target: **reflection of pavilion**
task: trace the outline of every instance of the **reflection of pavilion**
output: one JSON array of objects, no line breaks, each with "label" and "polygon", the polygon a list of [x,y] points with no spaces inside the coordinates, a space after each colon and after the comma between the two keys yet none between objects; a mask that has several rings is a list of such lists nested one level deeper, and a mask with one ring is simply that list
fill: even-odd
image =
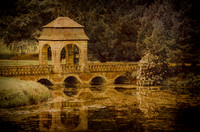
[{"label": "reflection of pavilion", "polygon": [[[61,102],[57,102],[59,103],[51,104],[53,105],[51,107],[52,111],[44,112],[39,115],[39,130],[42,131],[84,131],[88,130],[88,105],[86,102],[85,104],[87,106],[83,107],[76,107],[63,110],[65,106],[65,103]],[[101,98],[95,98],[92,91],[88,88],[84,89],[82,89],[77,93],[76,97],[78,98],[85,99],[89,99],[90,101],[88,102],[92,104],[89,105],[93,105],[96,103],[101,103],[105,101],[107,101],[108,98],[102,98],[102,100],[99,99]],[[115,125],[111,123],[115,123],[115,121],[110,119],[109,120],[109,115],[108,117],[104,115],[104,116],[100,118],[98,116],[98,118],[94,116],[90,117],[91,119],[90,123],[91,122],[96,122],[94,123],[100,122],[98,123],[102,122],[107,121],[113,125]],[[121,94],[113,88],[110,88],[110,91],[109,89],[104,91],[105,95],[106,96],[110,96],[110,93],[116,93],[120,94],[116,97],[126,96],[122,94]],[[83,97],[82,94],[86,94],[88,98],[86,98],[86,96]],[[115,114],[119,114],[119,110],[118,112]],[[66,108],[69,107],[71,106],[66,106]],[[89,108],[89,110],[94,108],[92,107],[93,108]],[[101,111],[100,113],[97,114],[101,114]],[[94,97],[94,101],[93,99]]]},{"label": "reflection of pavilion", "polygon": [[61,131],[84,131],[88,129],[88,124],[87,109],[83,108],[80,108],[79,111],[71,110],[73,111],[58,111],[46,112],[40,113],[39,118],[39,130],[42,131],[56,131],[54,132]]},{"label": "reflection of pavilion", "polygon": [[[40,131],[77,131],[96,130],[95,126],[100,128],[103,130],[112,127],[118,128],[120,126],[116,126],[116,123],[129,123],[130,120],[133,126],[134,125],[141,122],[140,118],[144,118],[148,121],[141,120],[146,126],[147,129],[151,127],[152,123],[148,123],[149,120],[158,126],[158,119],[162,127],[167,129],[169,126],[162,119],[173,115],[172,111],[165,111],[164,107],[167,109],[176,106],[176,97],[170,93],[164,92],[160,90],[138,89],[131,91],[128,89],[123,90],[114,88],[115,87],[111,87],[106,89],[101,94],[105,96],[102,96],[102,100],[98,100],[101,98],[96,97],[93,92],[87,88],[87,90],[80,90],[77,95],[77,99],[78,97],[83,98],[81,93],[85,93],[87,91],[88,94],[94,94],[93,96],[88,96],[89,101],[92,101],[91,104],[84,104],[84,107],[78,106],[80,107],[66,108],[71,106],[68,106],[63,105],[63,103],[56,103],[52,108],[56,111],[45,112],[40,114],[40,121],[39,125],[40,127]],[[111,111],[106,108],[103,108],[89,107],[99,103],[112,109]],[[105,104],[110,101],[111,105],[107,105]],[[130,109],[126,106],[130,106],[133,108]],[[164,118],[159,118],[160,114]],[[173,119],[168,122],[173,123]],[[110,123],[109,127],[106,125]],[[98,125],[105,125],[104,127]],[[115,109],[115,107],[118,108],[120,109]],[[108,97],[104,99],[103,97]]]}]

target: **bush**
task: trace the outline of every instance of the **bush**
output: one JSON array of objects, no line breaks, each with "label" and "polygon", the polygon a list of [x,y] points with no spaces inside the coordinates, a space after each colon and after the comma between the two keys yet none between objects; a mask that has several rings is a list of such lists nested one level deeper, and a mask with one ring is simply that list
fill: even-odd
[{"label": "bush", "polygon": [[185,80],[185,86],[191,87],[200,88],[200,75],[195,75],[192,73],[188,75]]},{"label": "bush", "polygon": [[159,62],[159,56],[150,53],[146,53],[140,61],[139,65],[140,69],[139,68],[137,76],[138,80],[137,85],[142,86],[146,86],[159,85],[163,85],[163,82],[166,78],[166,76],[168,68],[166,64],[164,63]]},{"label": "bush", "polygon": [[200,96],[200,75],[196,75],[193,73],[188,73],[187,75],[183,73],[181,73],[176,76],[178,77],[171,77],[167,79],[167,82],[168,86],[174,86],[176,87],[171,87],[178,92],[184,92],[182,93],[194,96]]},{"label": "bush", "polygon": [[48,100],[51,96],[51,91],[46,87],[39,83],[31,81],[24,81],[16,79],[0,77],[0,107],[15,107],[22,106],[26,105],[37,104],[44,101]]}]

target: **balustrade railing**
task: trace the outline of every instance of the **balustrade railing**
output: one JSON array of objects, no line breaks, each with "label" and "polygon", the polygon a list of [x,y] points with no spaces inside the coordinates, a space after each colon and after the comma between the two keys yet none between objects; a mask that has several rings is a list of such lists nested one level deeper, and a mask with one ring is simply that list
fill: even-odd
[{"label": "balustrade railing", "polygon": [[[0,76],[7,76],[24,75],[33,75],[48,74],[52,74],[53,72],[53,66],[43,66],[35,65],[33,66],[0,66]],[[89,72],[101,72],[118,71],[128,71],[137,70],[138,68],[138,64],[136,63],[88,63],[88,68]],[[62,73],[76,73],[81,72],[80,68],[82,67],[79,65],[61,65],[62,71]]]},{"label": "balustrade railing", "polygon": [[80,65],[61,65],[62,69],[62,72],[65,73],[73,73],[80,72]]},{"label": "balustrade railing", "polygon": [[94,72],[99,72],[103,71],[101,72],[112,71],[128,71],[137,70],[138,68],[138,64],[136,63],[126,63],[128,62],[122,63],[109,62],[107,63],[88,63],[88,65],[89,71]]},{"label": "balustrade railing", "polygon": [[30,75],[45,74],[51,74],[53,71],[53,66],[43,66],[35,65],[33,66],[1,66],[0,69],[0,75],[3,76],[7,76],[22,75]]}]

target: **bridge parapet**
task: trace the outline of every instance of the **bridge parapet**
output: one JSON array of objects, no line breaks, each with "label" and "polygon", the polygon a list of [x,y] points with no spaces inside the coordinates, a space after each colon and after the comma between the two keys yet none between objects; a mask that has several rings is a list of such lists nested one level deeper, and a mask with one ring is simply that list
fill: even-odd
[{"label": "bridge parapet", "polygon": [[76,73],[82,71],[80,69],[80,65],[61,65],[62,69],[62,73]]},{"label": "bridge parapet", "polygon": [[0,69],[0,75],[3,76],[9,76],[24,75],[32,75],[45,74],[49,74],[53,73],[53,66],[43,66],[35,65],[33,66],[1,66]]},{"label": "bridge parapet", "polygon": [[[32,75],[41,75],[52,74],[56,72],[55,70],[54,72],[53,66],[46,66],[34,65],[30,65],[28,66],[0,66],[0,76],[13,76]],[[138,64],[134,62],[129,63],[127,62],[115,62],[99,63],[91,62],[89,63],[88,64],[88,71],[91,72],[120,72],[133,71],[138,70]],[[82,72],[81,70],[81,66],[79,65],[61,65],[62,71],[62,73],[66,74],[71,73],[78,73]]]},{"label": "bridge parapet", "polygon": [[88,63],[88,68],[90,72],[102,72],[117,71],[115,72],[120,71],[130,71],[137,70],[138,68],[138,63],[134,62],[115,62],[99,63],[90,63],[92,62]]}]

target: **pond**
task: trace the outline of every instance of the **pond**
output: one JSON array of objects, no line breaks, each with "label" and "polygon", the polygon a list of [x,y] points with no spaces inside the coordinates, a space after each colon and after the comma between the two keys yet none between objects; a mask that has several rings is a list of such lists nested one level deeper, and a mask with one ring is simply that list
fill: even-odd
[{"label": "pond", "polygon": [[52,90],[53,94],[53,99],[47,102],[38,105],[6,109],[0,109],[0,123],[1,131],[53,131],[116,131],[187,131],[200,131],[198,119],[200,119],[200,96],[189,94],[185,88],[157,87],[141,87],[130,85],[96,85],[94,86],[85,86],[63,87],[61,86]]}]

